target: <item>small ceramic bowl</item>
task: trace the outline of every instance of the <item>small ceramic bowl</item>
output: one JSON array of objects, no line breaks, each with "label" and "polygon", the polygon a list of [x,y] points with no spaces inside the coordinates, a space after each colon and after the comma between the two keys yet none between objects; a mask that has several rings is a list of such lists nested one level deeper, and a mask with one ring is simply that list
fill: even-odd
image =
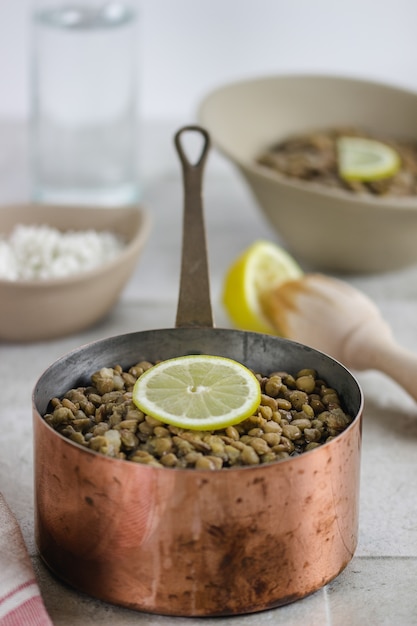
[{"label": "small ceramic bowl", "polygon": [[292,253],[313,268],[341,272],[369,272],[391,270],[417,263],[417,196],[405,198],[357,195],[349,191],[332,189],[309,182],[288,178],[256,163],[255,158],[267,147],[293,134],[340,126],[352,126],[385,136],[402,139],[417,140],[417,93],[369,81],[329,76],[285,75],[253,79],[223,86],[209,94],[201,103],[198,114],[200,123],[209,131],[213,143],[243,174],[261,210]]},{"label": "small ceramic bowl", "polygon": [[149,235],[150,219],[147,211],[138,207],[107,208],[57,207],[45,205],[0,206],[0,234],[8,236],[18,224],[37,226],[44,225],[63,231],[108,231],[122,236],[126,242],[125,247],[112,259],[95,268],[62,278],[31,280],[0,280],[0,340],[21,342],[51,339],[77,332],[94,324],[112,308],[135,268],[138,258]]}]

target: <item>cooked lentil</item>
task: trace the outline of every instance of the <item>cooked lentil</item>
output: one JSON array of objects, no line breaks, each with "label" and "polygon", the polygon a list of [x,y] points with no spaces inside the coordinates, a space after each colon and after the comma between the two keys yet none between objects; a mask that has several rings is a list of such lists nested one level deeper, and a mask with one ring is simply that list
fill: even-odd
[{"label": "cooked lentil", "polygon": [[261,403],[256,413],[238,424],[217,431],[192,431],[165,424],[141,412],[132,402],[132,392],[135,380],[153,364],[144,360],[124,372],[121,366],[103,368],[91,375],[91,385],[69,390],[61,399],[53,398],[50,403],[49,412],[43,417],[50,426],[75,443],[107,456],[157,467],[216,469],[270,463],[301,454],[332,440],[353,421],[343,409],[338,393],[319,378],[315,370],[303,369],[294,376],[284,371],[275,371],[266,376],[256,373],[261,387]]},{"label": "cooked lentil", "polygon": [[[341,189],[358,194],[368,194],[376,196],[411,196],[417,194],[417,141],[393,139],[377,136],[359,129],[338,127],[289,137],[263,151],[256,160],[260,164],[272,169],[288,177],[316,183],[329,187]],[[348,181],[340,177],[338,173],[337,141],[341,136],[370,138],[383,142],[396,150],[401,160],[401,167],[395,175],[387,178],[370,182]]]}]

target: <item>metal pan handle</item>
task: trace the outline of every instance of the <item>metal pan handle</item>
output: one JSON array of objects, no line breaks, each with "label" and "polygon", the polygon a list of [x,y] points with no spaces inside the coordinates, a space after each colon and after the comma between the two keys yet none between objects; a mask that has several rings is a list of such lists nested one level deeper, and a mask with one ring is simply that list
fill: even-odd
[{"label": "metal pan handle", "polygon": [[[175,135],[174,141],[182,165],[184,194],[183,227],[182,255],[180,283],[176,322],[176,327],[214,327],[210,298],[210,290],[207,249],[203,211],[202,186],[203,172],[210,145],[210,138],[208,132],[200,126],[192,125],[181,128]],[[195,164],[191,163],[186,154],[182,141],[184,134],[189,132],[201,134],[203,141],[201,154]]]}]

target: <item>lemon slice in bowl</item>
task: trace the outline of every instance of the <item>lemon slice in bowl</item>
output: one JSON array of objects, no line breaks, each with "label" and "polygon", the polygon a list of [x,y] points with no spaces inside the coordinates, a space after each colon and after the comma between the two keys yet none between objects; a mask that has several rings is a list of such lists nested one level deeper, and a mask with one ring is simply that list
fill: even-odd
[{"label": "lemon slice in bowl", "polygon": [[276,331],[263,313],[261,304],[263,296],[266,292],[289,280],[296,279],[303,275],[303,271],[294,259],[281,247],[265,240],[260,240],[255,242],[250,246],[234,261],[226,274],[223,287],[223,304],[231,320],[236,327],[244,330],[276,334]]},{"label": "lemon slice in bowl", "polygon": [[390,177],[394,175],[399,169],[401,164],[400,158],[397,152],[390,146],[378,141],[366,138],[352,137],[342,137],[338,139],[337,144],[339,175],[346,180],[351,181],[357,181],[370,182]]},{"label": "lemon slice in bowl", "polygon": [[231,359],[223,357],[207,355],[189,355],[162,361],[144,372],[135,383],[133,390],[133,402],[144,413],[162,422],[190,430],[214,430],[238,423],[255,413],[260,403],[261,395],[259,382],[253,373],[243,365]]}]

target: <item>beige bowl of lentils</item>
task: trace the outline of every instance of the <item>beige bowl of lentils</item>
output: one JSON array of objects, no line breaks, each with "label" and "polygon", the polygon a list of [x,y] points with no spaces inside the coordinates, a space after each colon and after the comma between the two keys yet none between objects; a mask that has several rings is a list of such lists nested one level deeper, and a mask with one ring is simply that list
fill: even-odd
[{"label": "beige bowl of lentils", "polygon": [[149,235],[150,221],[147,211],[139,207],[102,208],[98,207],[56,207],[52,205],[29,205],[0,206],[0,340],[19,342],[47,340],[78,332],[97,322],[111,310],[134,270]]},{"label": "beige bowl of lentils", "polygon": [[[396,87],[367,80],[334,76],[296,74],[261,77],[221,86],[206,96],[199,108],[199,121],[210,133],[213,144],[234,164],[245,180],[257,206],[292,254],[309,268],[337,272],[370,272],[392,270],[416,263],[417,197],[416,189],[417,147],[417,93]],[[401,168],[392,181],[366,185],[359,184],[345,185],[330,170],[320,175],[321,161],[329,151],[316,150],[318,143],[329,139],[328,132],[342,129],[395,146],[400,152]],[[295,155],[297,167],[285,160],[285,149],[279,156],[275,149],[278,144],[294,144],[299,137],[307,139],[301,154]],[[316,165],[306,167],[312,159],[316,159]],[[408,166],[410,154],[412,163]]]}]

